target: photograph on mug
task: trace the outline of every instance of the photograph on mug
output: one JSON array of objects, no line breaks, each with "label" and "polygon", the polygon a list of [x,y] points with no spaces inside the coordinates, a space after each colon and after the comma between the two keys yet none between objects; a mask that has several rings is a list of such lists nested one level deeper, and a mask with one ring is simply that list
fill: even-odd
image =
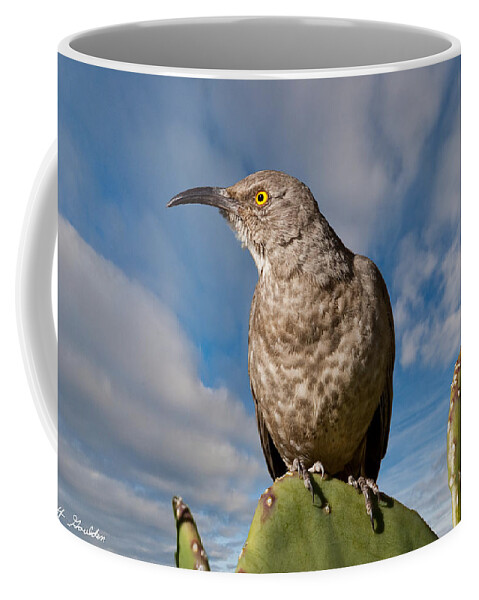
[{"label": "photograph on mug", "polygon": [[213,79],[136,73],[88,65],[59,55],[59,119],[58,516],[61,523],[79,537],[109,551],[162,565],[226,572],[282,572],[336,568],[381,560],[422,547],[450,531],[460,519],[460,57],[422,68],[359,76],[280,80]]}]

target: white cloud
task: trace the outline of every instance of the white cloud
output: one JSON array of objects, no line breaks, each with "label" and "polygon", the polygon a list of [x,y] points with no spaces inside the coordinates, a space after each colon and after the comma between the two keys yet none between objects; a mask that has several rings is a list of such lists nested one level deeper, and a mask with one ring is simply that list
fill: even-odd
[{"label": "white cloud", "polygon": [[402,211],[406,193],[424,166],[421,158],[427,139],[436,125],[447,82],[448,69],[426,69],[421,72],[402,72],[386,77],[366,78],[360,83],[355,81],[337,82],[342,91],[329,99],[327,120],[318,122],[317,135],[321,160],[310,166],[312,181],[321,191],[321,200],[333,226],[338,223],[338,231],[355,252],[367,252],[371,246],[388,239]]},{"label": "white cloud", "polygon": [[437,174],[433,196],[433,208],[431,216],[430,229],[427,233],[428,241],[432,241],[450,226],[458,223],[460,216],[461,171],[460,167],[461,143],[460,108],[458,106],[452,125],[450,133],[440,151],[437,169]]},{"label": "white cloud", "polygon": [[393,411],[393,424],[389,441],[389,449],[380,473],[380,488],[420,514],[440,537],[452,528],[451,497],[447,481],[446,436],[447,417],[449,404],[448,387],[441,384],[424,386],[410,386],[406,392],[414,396],[414,401],[406,406],[402,406],[399,413]]},{"label": "white cloud", "polygon": [[[456,357],[460,341],[460,249],[458,236],[444,255],[438,245],[425,249],[418,240],[407,239],[397,268],[394,284],[399,296],[394,307],[396,327],[400,344],[400,360],[403,367],[407,367],[417,361],[430,366],[445,366]],[[437,281],[436,300],[427,299],[428,286],[432,284],[433,279]]]},{"label": "white cloud", "polygon": [[[387,241],[403,211],[404,196],[424,165],[421,157],[428,139],[437,123],[450,72],[446,65],[431,68],[363,78],[341,78],[336,80],[295,82],[276,82],[261,89],[245,86],[240,90],[230,87],[211,94],[212,111],[222,126],[217,132],[217,137],[233,161],[238,162],[235,147],[243,148],[251,169],[270,168],[283,170],[301,179],[311,187],[321,209],[346,244],[356,252],[366,252],[379,241]],[[258,108],[268,97],[270,110],[258,120]],[[228,144],[234,138],[236,145],[233,149]]]},{"label": "white cloud", "polygon": [[[400,346],[400,361],[405,368],[417,360],[429,366],[445,366],[456,357],[460,341],[460,240],[459,223],[460,201],[460,132],[459,113],[456,114],[451,131],[439,153],[436,179],[427,224],[420,232],[411,233],[401,241],[394,277],[394,287],[397,297],[394,308],[395,320]],[[428,298],[428,288],[435,288],[436,298]]]},{"label": "white cloud", "polygon": [[[416,510],[435,532],[440,537],[452,529],[452,514],[451,497],[447,483],[446,455],[445,444],[429,444],[419,449],[390,469],[382,481],[387,494],[393,496],[410,508]],[[419,472],[422,477],[417,477]]]},{"label": "white cloud", "polygon": [[[145,524],[145,519],[155,528],[164,519],[173,521],[169,502],[172,495],[179,494],[196,506],[200,513],[213,509],[217,515],[216,528],[225,525],[233,514],[236,527],[242,533],[254,510],[256,493],[268,478],[260,452],[255,420],[227,389],[211,389],[204,386],[198,376],[196,351],[182,330],[174,314],[138,283],[129,279],[114,265],[100,256],[86,244],[70,224],[60,217],[59,222],[60,257],[59,264],[60,297],[59,302],[60,343],[59,348],[60,433],[73,437],[86,449],[84,453],[66,453],[63,443],[60,452],[60,475],[83,501],[93,507],[97,504],[108,512]],[[149,499],[142,499],[135,490],[136,486],[147,491]],[[86,455],[95,456],[94,465],[86,460]]]},{"label": "white cloud", "polygon": [[106,474],[87,461],[86,457],[80,452],[72,448],[66,440],[62,439],[59,448],[59,471],[64,482],[74,489],[81,492],[81,501],[87,503],[112,516],[123,518],[127,516],[129,520],[169,533],[173,531],[171,515],[171,503],[155,499],[142,498],[139,494],[135,494],[133,488],[124,482]]}]

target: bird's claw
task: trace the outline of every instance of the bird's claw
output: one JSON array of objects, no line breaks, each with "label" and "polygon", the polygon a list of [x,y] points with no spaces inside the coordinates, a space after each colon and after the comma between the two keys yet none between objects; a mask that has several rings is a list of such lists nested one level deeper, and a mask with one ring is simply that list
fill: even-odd
[{"label": "bird's claw", "polygon": [[366,512],[370,518],[371,525],[374,532],[374,528],[373,507],[372,503],[371,490],[378,498],[380,494],[379,489],[376,483],[373,479],[360,476],[357,480],[350,475],[348,478],[348,484],[353,486],[357,490],[361,491],[365,499]]},{"label": "bird's claw", "polygon": [[300,478],[304,479],[304,484],[307,490],[309,490],[312,495],[312,501],[314,505],[314,489],[313,487],[310,473],[311,469],[308,471],[303,464],[298,458],[295,458],[291,466],[291,471],[293,472],[297,471]]},{"label": "bird's claw", "polygon": [[321,477],[321,479],[324,479],[325,471],[323,464],[319,461],[316,461],[313,465],[313,466],[309,468],[309,472],[312,473],[319,473]]}]

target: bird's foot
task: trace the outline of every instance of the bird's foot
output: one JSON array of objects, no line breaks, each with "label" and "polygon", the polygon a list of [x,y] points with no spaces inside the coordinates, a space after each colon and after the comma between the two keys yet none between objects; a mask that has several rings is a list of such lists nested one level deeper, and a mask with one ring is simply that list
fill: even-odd
[{"label": "bird's foot", "polygon": [[319,461],[317,461],[313,464],[312,468],[311,466],[308,471],[311,473],[318,473],[321,475],[321,479],[324,479],[325,471],[323,464]]},{"label": "bird's foot", "polygon": [[290,471],[293,472],[297,471],[300,477],[304,480],[304,484],[307,490],[311,491],[312,497],[312,501],[314,504],[314,491],[311,477],[310,472],[306,468],[302,462],[302,461],[297,458],[295,458],[291,466]]},{"label": "bird's foot", "polygon": [[374,532],[373,508],[372,501],[371,490],[378,498],[380,493],[378,487],[376,483],[373,479],[360,476],[357,480],[350,475],[348,478],[348,484],[353,486],[356,489],[361,491],[364,497],[365,501],[366,511],[370,518],[372,528]]}]

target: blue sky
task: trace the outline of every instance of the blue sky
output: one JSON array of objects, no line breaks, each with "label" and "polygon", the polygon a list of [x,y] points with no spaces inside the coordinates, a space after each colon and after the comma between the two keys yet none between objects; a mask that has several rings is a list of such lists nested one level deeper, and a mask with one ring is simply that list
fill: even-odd
[{"label": "blue sky", "polygon": [[459,59],[413,71],[346,79],[294,81],[224,81],[169,78],[102,69],[59,57],[59,504],[106,533],[102,547],[154,562],[173,564],[175,537],[170,501],[173,494],[181,495],[193,510],[214,569],[231,569],[244,541],[259,493],[270,483],[261,453],[247,375],[247,334],[250,303],[257,278],[256,267],[215,209],[195,206],[167,211],[166,202],[179,191],[201,185],[228,186],[257,169],[282,169],[309,185],[321,210],[349,248],[372,258],[382,271],[390,293],[395,319],[397,345],[390,446],[380,472],[379,487],[420,513],[440,535],[452,528],[445,454],[449,389],[460,340],[460,136]]}]

